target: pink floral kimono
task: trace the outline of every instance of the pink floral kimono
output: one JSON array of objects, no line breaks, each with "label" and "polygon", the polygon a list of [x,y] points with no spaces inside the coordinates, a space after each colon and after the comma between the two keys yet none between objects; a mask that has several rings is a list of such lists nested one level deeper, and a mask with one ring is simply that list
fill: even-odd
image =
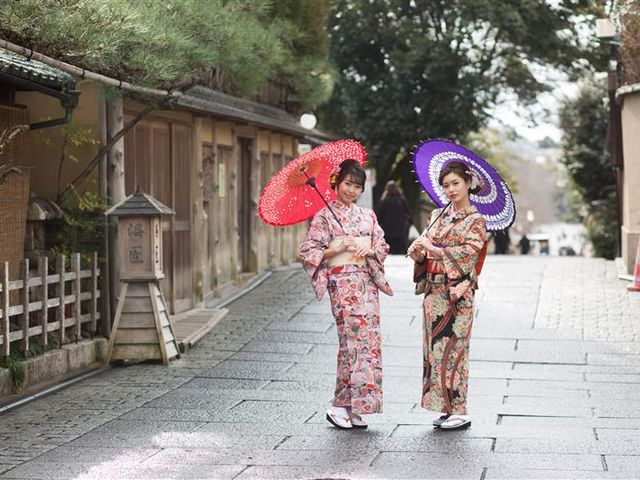
[{"label": "pink floral kimono", "polygon": [[[486,253],[486,234],[485,221],[473,205],[458,211],[449,208],[430,229],[429,236],[434,245],[441,247],[444,253],[443,260],[429,260],[421,265],[417,263],[414,281],[426,273],[426,280],[424,284],[423,363],[423,389],[421,406],[428,410],[461,415],[467,415],[469,343],[473,318],[474,294],[477,284],[477,273]],[[432,214],[432,222],[442,210],[435,210]]]},{"label": "pink floral kimono", "polygon": [[[326,207],[319,211],[312,220],[306,238],[300,245],[298,254],[304,268],[311,278],[312,285],[318,299],[322,299],[324,292],[328,290],[337,328],[339,344],[337,363],[337,379],[333,406],[351,407],[353,413],[360,414],[380,413],[382,409],[382,375],[380,317],[378,289],[391,296],[392,291],[384,276],[383,262],[387,255],[389,248],[385,241],[383,232],[373,211],[353,205],[347,206],[338,201],[333,201],[330,205],[342,223],[344,230]],[[365,266],[345,265],[330,268],[322,257],[325,250],[334,237],[343,235],[356,236],[371,236],[375,257],[367,257]]]}]

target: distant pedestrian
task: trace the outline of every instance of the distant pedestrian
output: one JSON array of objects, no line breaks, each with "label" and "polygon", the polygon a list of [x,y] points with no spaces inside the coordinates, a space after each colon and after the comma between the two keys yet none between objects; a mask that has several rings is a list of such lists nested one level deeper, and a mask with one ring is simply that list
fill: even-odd
[{"label": "distant pedestrian", "polygon": [[530,249],[530,242],[526,234],[523,234],[518,244],[519,248],[520,248],[520,252],[522,255],[526,255],[529,253]]},{"label": "distant pedestrian", "polygon": [[385,189],[376,209],[376,213],[380,224],[385,234],[385,239],[390,247],[390,254],[406,254],[408,242],[409,229],[412,223],[411,217],[411,213],[408,202],[399,186],[392,179],[386,184]]},{"label": "distant pedestrian", "polygon": [[543,239],[539,241],[540,249],[540,254],[543,255],[549,255],[549,242],[547,239]]},{"label": "distant pedestrian", "polygon": [[510,241],[510,237],[508,229],[507,230],[503,230],[495,232],[494,236],[495,250],[495,254],[508,254],[509,252],[511,242]]},{"label": "distant pedestrian", "polygon": [[416,284],[416,294],[424,293],[423,314],[423,353],[423,389],[421,407],[444,414],[434,421],[433,425],[445,430],[465,428],[471,425],[467,410],[469,343],[474,313],[474,293],[477,287],[477,277],[486,253],[486,233],[485,220],[469,200],[469,193],[476,193],[480,189],[477,178],[466,164],[459,162],[451,162],[444,167],[439,175],[439,182],[451,203],[444,209],[437,209],[432,212],[428,234],[420,237],[409,246],[408,254],[415,260],[414,280]]},{"label": "distant pedestrian", "polygon": [[337,199],[328,204],[338,218],[338,222],[327,206],[314,216],[305,239],[299,248],[298,254],[304,268],[311,278],[313,288],[319,301],[323,296],[324,290],[328,290],[333,314],[336,322],[339,343],[336,388],[331,407],[326,414],[326,419],[339,429],[366,428],[367,424],[360,415],[382,412],[382,376],[380,314],[378,295],[379,290],[389,295],[393,294],[384,276],[383,264],[389,249],[375,214],[372,210],[359,207],[354,203],[362,193],[366,178],[365,171],[357,160],[344,160],[332,177],[331,185],[337,193]]}]

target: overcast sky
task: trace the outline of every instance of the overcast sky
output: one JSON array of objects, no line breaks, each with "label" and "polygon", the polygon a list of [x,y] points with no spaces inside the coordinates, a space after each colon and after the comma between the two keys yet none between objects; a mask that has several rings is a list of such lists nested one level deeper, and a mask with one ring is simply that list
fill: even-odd
[{"label": "overcast sky", "polygon": [[536,143],[548,136],[556,142],[561,140],[562,133],[558,125],[558,109],[561,102],[567,98],[571,98],[575,96],[578,88],[576,83],[568,81],[565,76],[557,72],[547,72],[543,75],[548,83],[556,86],[552,91],[540,95],[537,103],[530,107],[523,107],[518,104],[514,97],[505,95],[503,103],[494,109],[493,114],[495,118],[489,123],[491,127],[502,129],[513,128],[517,134]]}]

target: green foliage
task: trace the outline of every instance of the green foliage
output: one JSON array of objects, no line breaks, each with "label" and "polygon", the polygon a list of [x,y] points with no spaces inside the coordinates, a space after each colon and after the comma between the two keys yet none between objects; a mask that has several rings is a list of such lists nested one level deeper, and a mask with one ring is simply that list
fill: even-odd
[{"label": "green foliage", "polygon": [[[140,85],[178,89],[197,83],[206,84],[215,70],[222,69],[232,82],[231,93],[253,97],[267,80],[281,79],[292,82],[305,106],[326,98],[327,92],[325,81],[319,73],[327,70],[326,56],[322,56],[322,44],[317,42],[319,23],[323,20],[321,9],[326,9],[326,1],[283,2],[283,17],[274,12],[270,2],[259,0],[7,0],[0,3],[0,36],[72,64]],[[303,27],[310,26],[309,36],[285,16],[289,13],[302,13]],[[298,50],[307,52],[302,65],[297,64],[296,54]]]},{"label": "green foliage", "polygon": [[10,355],[6,356],[0,357],[0,368],[8,369],[12,382],[12,392],[16,394],[22,393],[26,379],[26,368],[24,362],[26,359],[40,355],[45,352],[59,347],[59,344],[54,340],[50,341],[48,345],[41,344],[36,341],[31,340],[28,351],[20,352],[15,344],[11,346]]},{"label": "green foliage", "polygon": [[586,223],[588,236],[593,246],[593,249],[596,255],[609,259],[614,259],[616,254],[617,236],[618,229],[617,220],[617,195],[614,191],[609,191],[604,199],[590,202],[589,208],[590,212],[586,219]]},{"label": "green foliage", "polygon": [[103,214],[107,207],[97,194],[89,191],[79,194],[72,185],[63,185],[62,179],[65,165],[69,162],[79,163],[82,149],[95,146],[101,144],[94,136],[94,127],[86,125],[81,125],[71,122],[55,130],[47,129],[40,131],[38,141],[47,147],[50,151],[58,154],[59,158],[57,174],[57,200],[62,212],[62,222],[55,236],[55,245],[52,249],[52,255],[64,254],[69,259],[72,253],[81,253],[82,259],[89,262],[93,251],[101,251],[100,245],[104,239],[105,231]]},{"label": "green foliage", "polygon": [[80,253],[83,261],[89,261],[94,251],[102,251],[99,247],[106,236],[104,214],[106,207],[100,196],[92,192],[85,192],[81,195],[72,187],[63,194],[60,205],[63,215],[62,224],[56,235],[55,246],[52,250],[53,255],[63,254],[68,258],[73,253]]},{"label": "green foliage", "polygon": [[98,145],[101,143],[95,138],[93,126],[81,125],[72,122],[64,125],[57,130],[46,129],[39,131],[39,135],[38,140],[51,150],[58,151],[60,155],[59,159],[57,177],[57,200],[60,200],[60,196],[63,189],[62,180],[65,164],[68,160],[74,163],[79,163],[78,151],[85,147]]},{"label": "green foliage", "polygon": [[328,2],[315,0],[277,0],[273,5],[271,19],[272,25],[281,25],[284,33],[281,37],[286,44],[290,45],[290,49],[286,51],[286,60],[283,65],[283,72],[289,84],[297,94],[301,104],[305,106],[314,106],[320,104],[330,96],[332,91],[335,73],[332,67],[327,60],[329,45],[329,37],[325,29],[330,10]]},{"label": "green foliage", "polygon": [[363,140],[377,171],[378,189],[390,178],[400,178],[409,199],[416,198],[418,190],[410,170],[409,147],[426,138],[446,138],[462,141],[469,132],[479,131],[486,123],[492,109],[504,94],[514,94],[524,103],[533,103],[538,94],[549,89],[535,74],[541,67],[550,65],[570,74],[580,70],[590,61],[600,62],[600,47],[579,31],[593,21],[591,3],[585,0],[552,2],[541,0],[453,0],[445,2],[438,0],[392,0],[371,2],[366,0],[338,0],[328,26],[332,36],[331,55],[340,72],[332,99],[318,112],[322,128]]},{"label": "green foliage", "polygon": [[0,361],[0,368],[8,368],[12,383],[12,393],[17,394],[21,393],[24,387],[24,384],[26,380],[26,369],[24,363],[17,359],[11,356],[7,357],[3,357]]},{"label": "green foliage", "polygon": [[586,81],[581,86],[578,96],[563,103],[560,113],[560,122],[563,133],[561,161],[565,166],[574,188],[578,194],[587,212],[585,220],[587,225],[589,237],[593,244],[596,255],[611,259],[616,254],[617,210],[616,179],[606,148],[608,117],[608,110],[601,100],[607,89],[603,82]]},{"label": "green foliage", "polygon": [[631,3],[633,2],[623,2],[628,4],[628,11],[623,18],[623,24],[622,45],[619,49],[624,71],[624,81],[628,84],[632,84],[640,82],[640,7]]},{"label": "green foliage", "polygon": [[10,354],[11,355],[0,357],[0,368],[8,369],[12,383],[12,393],[17,394],[22,392],[26,378],[26,368],[23,362],[27,355],[18,351],[16,345],[11,345]]}]

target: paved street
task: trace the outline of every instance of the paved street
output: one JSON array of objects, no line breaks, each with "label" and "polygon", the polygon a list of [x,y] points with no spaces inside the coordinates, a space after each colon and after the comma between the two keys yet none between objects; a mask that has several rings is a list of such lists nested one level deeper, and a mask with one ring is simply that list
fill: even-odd
[{"label": "paved street", "polygon": [[396,297],[382,299],[385,414],[370,417],[367,431],[337,431],[323,417],[333,389],[337,340],[327,301],[318,304],[299,266],[277,271],[255,290],[230,305],[230,313],[194,348],[168,368],[151,363],[115,368],[0,416],[0,478],[147,479],[252,478],[469,478],[478,480],[504,478],[640,478],[640,294],[628,295],[624,283],[617,280],[613,263],[598,259],[493,256],[487,259],[478,294],[479,306],[471,346],[470,410],[474,426],[462,432],[441,432],[429,426],[435,415],[418,407],[421,384],[421,300],[412,294],[409,263],[403,258],[391,257],[387,268]]}]

